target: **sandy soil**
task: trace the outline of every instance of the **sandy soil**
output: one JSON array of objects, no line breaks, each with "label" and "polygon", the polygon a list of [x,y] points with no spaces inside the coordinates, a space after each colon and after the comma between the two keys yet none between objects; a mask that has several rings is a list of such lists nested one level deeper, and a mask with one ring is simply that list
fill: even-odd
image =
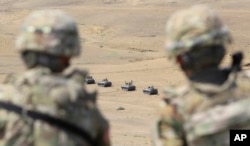
[{"label": "sandy soil", "polygon": [[[250,44],[249,40],[250,26],[250,1],[246,0],[185,0],[185,2],[180,0],[55,0],[48,2],[41,0],[1,0],[0,5],[0,56],[1,60],[0,65],[0,80],[1,82],[8,73],[16,73],[24,71],[21,61],[14,50],[14,42],[18,29],[24,18],[32,11],[38,9],[61,9],[67,12],[76,18],[82,39],[83,49],[81,57],[74,59],[72,63],[74,67],[79,67],[88,69],[91,75],[98,81],[106,77],[113,82],[112,88],[101,88],[94,85],[88,85],[87,88],[91,91],[97,89],[99,92],[99,99],[98,103],[104,115],[109,119],[111,126],[111,138],[113,146],[142,146],[151,145],[151,130],[152,124],[157,112],[156,111],[160,98],[163,96],[161,92],[157,95],[149,96],[142,93],[142,89],[152,84],[161,91],[166,85],[179,85],[185,83],[185,78],[176,66],[165,58],[164,45],[164,29],[165,23],[170,14],[177,10],[193,4],[202,3],[207,3],[216,9],[232,31],[234,39],[234,44],[228,47],[228,53],[225,58],[224,65],[228,65],[230,59],[230,55],[233,51],[242,50],[245,54],[245,62],[250,62]],[[121,91],[120,87],[124,82],[133,80],[138,89],[134,92],[127,92]],[[117,107],[123,107],[126,109],[118,112]]]}]

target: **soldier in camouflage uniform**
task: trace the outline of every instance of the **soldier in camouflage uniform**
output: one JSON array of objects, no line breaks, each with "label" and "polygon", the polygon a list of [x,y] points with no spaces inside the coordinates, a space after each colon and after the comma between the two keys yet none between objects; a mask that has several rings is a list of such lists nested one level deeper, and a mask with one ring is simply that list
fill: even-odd
[{"label": "soldier in camouflage uniform", "polygon": [[229,146],[229,129],[246,129],[250,127],[250,79],[249,81],[250,73],[245,71],[241,71],[240,66],[240,61],[243,56],[240,53],[233,55],[232,67],[224,69],[218,67],[225,54],[225,45],[231,42],[231,37],[229,31],[215,12],[205,5],[197,5],[178,12],[172,15],[167,22],[166,29],[167,38],[166,43],[166,48],[169,58],[175,60],[185,74],[189,81],[186,86],[175,88],[166,87],[166,97],[162,100],[158,119],[155,126],[154,140],[154,144],[158,146]]},{"label": "soldier in camouflage uniform", "polygon": [[[92,145],[101,146],[110,146],[109,135],[109,126],[107,121],[101,114],[96,105],[96,93],[91,94],[86,91],[83,85],[87,72],[76,69],[66,74],[62,71],[70,65],[70,58],[80,55],[80,39],[75,21],[68,15],[58,10],[41,10],[35,12],[28,16],[21,28],[21,31],[16,41],[16,48],[21,55],[21,57],[28,69],[26,72],[18,75],[11,75],[5,80],[5,84],[0,86],[0,101],[5,101],[19,106],[25,109],[19,115],[0,108],[0,146],[88,146]],[[69,123],[82,129],[93,139],[95,144],[90,144],[87,139],[71,130],[71,131],[65,130],[64,127],[59,128],[54,124],[48,124],[47,122],[33,119],[27,114],[28,110],[46,114],[50,116]]]}]

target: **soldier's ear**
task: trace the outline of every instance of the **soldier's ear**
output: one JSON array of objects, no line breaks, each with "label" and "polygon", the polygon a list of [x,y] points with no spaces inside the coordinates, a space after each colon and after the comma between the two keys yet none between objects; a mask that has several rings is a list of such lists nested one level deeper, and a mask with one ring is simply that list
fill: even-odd
[{"label": "soldier's ear", "polygon": [[183,63],[182,57],[183,56],[179,55],[177,56],[176,57],[176,61],[178,65],[179,63],[180,67]]}]

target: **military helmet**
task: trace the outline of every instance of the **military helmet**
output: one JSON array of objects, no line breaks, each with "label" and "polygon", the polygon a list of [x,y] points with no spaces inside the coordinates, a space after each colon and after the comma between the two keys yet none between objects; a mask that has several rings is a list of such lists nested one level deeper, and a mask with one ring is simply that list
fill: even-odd
[{"label": "military helmet", "polygon": [[168,55],[168,57],[172,58],[179,55],[189,51],[194,47],[201,46],[200,48],[211,45],[223,45],[227,43],[231,42],[231,36],[228,29],[223,23],[217,14],[211,9],[205,5],[197,5],[190,8],[176,12],[168,20],[166,27],[166,36],[167,34],[166,43],[166,48]]},{"label": "military helmet", "polygon": [[20,33],[16,41],[16,48],[19,52],[30,51],[37,51],[59,56],[66,56],[71,57],[80,55],[80,40],[76,24],[72,17],[59,10],[39,10],[34,12],[29,16],[25,20],[21,28]]}]

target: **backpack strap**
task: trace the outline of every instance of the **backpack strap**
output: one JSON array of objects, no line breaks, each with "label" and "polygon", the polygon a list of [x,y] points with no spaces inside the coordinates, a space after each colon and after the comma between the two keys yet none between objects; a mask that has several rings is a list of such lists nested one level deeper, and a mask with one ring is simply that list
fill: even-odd
[{"label": "backpack strap", "polygon": [[73,124],[58,118],[53,117],[49,115],[32,110],[27,110],[23,108],[20,106],[7,102],[0,101],[0,108],[16,114],[21,115],[24,113],[30,118],[31,118],[35,120],[39,120],[47,123],[54,126],[55,127],[59,128],[64,131],[73,133],[77,135],[85,140],[92,146],[97,146],[97,142],[83,129]]}]

